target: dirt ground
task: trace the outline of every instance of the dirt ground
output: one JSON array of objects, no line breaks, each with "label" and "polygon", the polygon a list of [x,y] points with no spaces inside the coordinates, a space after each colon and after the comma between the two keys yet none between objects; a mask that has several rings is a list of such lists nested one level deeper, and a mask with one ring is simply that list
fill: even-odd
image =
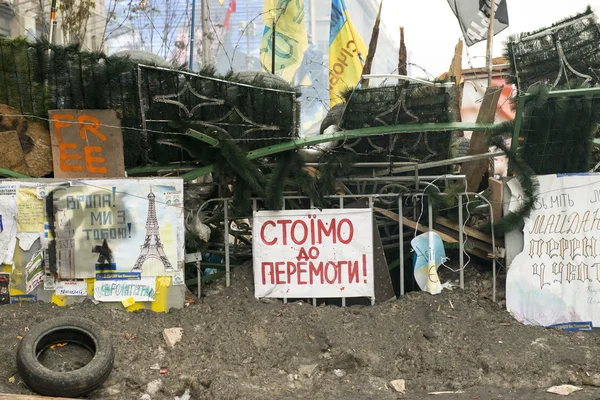
[{"label": "dirt ground", "polygon": [[[549,399],[561,397],[545,392],[552,385],[573,384],[585,388],[567,397],[574,399],[600,399],[600,337],[595,333],[567,333],[520,325],[506,312],[503,301],[492,303],[490,274],[470,271],[466,290],[445,290],[438,296],[413,292],[398,300],[372,306],[314,306],[301,302],[283,304],[279,301],[257,301],[253,296],[252,274],[250,267],[233,270],[231,287],[226,289],[221,281],[207,286],[205,298],[183,309],[164,314],[141,311],[133,313],[88,302],[64,309],[45,303],[1,306],[0,393],[31,394],[16,373],[15,357],[18,338],[33,324],[61,315],[86,317],[108,329],[113,334],[116,358],[114,371],[103,387],[91,395],[90,399],[175,399],[180,396],[184,399],[399,399]],[[183,340],[173,349],[168,349],[162,337],[163,328],[183,327]],[[406,380],[406,392],[403,396],[392,389],[389,382],[398,379]],[[458,391],[464,393],[428,395],[432,391]],[[163,376],[158,370],[163,367],[168,369]]]}]

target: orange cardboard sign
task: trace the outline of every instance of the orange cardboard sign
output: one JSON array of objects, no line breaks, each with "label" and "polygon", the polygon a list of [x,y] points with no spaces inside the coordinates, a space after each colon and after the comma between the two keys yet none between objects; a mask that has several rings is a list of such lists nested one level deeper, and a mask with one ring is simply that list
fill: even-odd
[{"label": "orange cardboard sign", "polygon": [[119,119],[114,110],[50,110],[49,114],[52,145],[52,152],[55,178],[101,178],[124,177],[125,175],[122,132]]}]

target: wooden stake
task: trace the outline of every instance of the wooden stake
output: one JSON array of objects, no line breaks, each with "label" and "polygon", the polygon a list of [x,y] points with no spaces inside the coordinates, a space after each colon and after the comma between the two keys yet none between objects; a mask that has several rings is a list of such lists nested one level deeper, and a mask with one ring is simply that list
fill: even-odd
[{"label": "wooden stake", "polygon": [[272,59],[271,74],[275,74],[276,51],[276,16],[274,16],[272,27]]},{"label": "wooden stake", "polygon": [[491,87],[492,83],[492,79],[493,47],[494,27],[495,13],[495,0],[491,0],[490,5],[490,20],[488,32],[487,43],[487,53],[486,57],[488,72],[488,87]]},{"label": "wooden stake", "polygon": [[[462,122],[461,113],[463,92],[462,73],[463,40],[459,40],[455,48],[455,52],[450,66],[448,71],[447,78],[454,81],[456,85],[457,89],[456,96],[456,101],[455,106],[457,111],[456,114],[456,122]],[[457,137],[464,137],[464,131],[456,132]]]},{"label": "wooden stake", "polygon": [[[485,92],[476,122],[494,123],[497,107],[503,87],[488,87]],[[480,160],[464,163],[460,172],[466,176],[467,184],[467,191],[472,192],[477,191],[482,178],[489,165],[489,159]],[[488,152],[488,146],[487,133],[484,131],[480,132],[473,132],[471,137],[468,155],[482,154]]]},{"label": "wooden stake", "polygon": [[404,27],[400,26],[400,40],[399,55],[398,74],[401,75],[408,75],[407,70],[407,52],[405,44],[404,31]]},{"label": "wooden stake", "polygon": [[[379,9],[378,13],[373,29],[371,39],[369,44],[368,53],[363,70],[362,75],[368,75],[371,73],[371,69],[374,57],[376,52],[377,44],[379,33],[379,28],[381,19],[381,15],[383,0],[382,0]],[[364,79],[360,82],[362,87],[369,87],[369,79]]]}]

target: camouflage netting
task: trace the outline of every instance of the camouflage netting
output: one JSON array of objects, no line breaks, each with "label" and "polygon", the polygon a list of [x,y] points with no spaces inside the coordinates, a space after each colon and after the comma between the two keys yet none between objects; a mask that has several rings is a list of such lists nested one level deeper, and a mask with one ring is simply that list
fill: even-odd
[{"label": "camouflage netting", "polygon": [[[82,51],[76,46],[51,46],[46,42],[30,43],[23,39],[0,38],[0,103],[13,107],[37,122],[46,120],[50,109],[115,109],[120,118],[123,130],[126,167],[139,166],[157,162],[165,163],[189,160],[188,154],[175,149],[170,151],[157,144],[160,134],[153,132],[146,136],[143,123],[143,115],[150,120],[175,120],[175,125],[151,123],[145,127],[150,130],[183,133],[188,126],[213,129],[254,148],[287,140],[297,134],[299,123],[299,109],[295,100],[297,95],[287,83],[275,78],[267,78],[257,73],[232,75],[226,79],[215,77],[213,71],[203,71],[211,76],[204,77],[155,67],[141,67],[129,57],[109,56],[99,53]],[[177,95],[187,84],[199,95],[194,97],[191,90]],[[185,104],[189,113],[177,104]],[[138,93],[141,88],[142,102]]]},{"label": "camouflage netting", "polygon": [[555,23],[550,27],[531,32],[523,33],[510,37],[506,44],[505,57],[509,59],[511,67],[510,82],[516,84],[519,90],[526,91],[534,84],[538,83],[547,84],[554,86],[563,85],[571,78],[577,78],[575,71],[580,74],[588,76],[593,80],[597,82],[599,78],[600,68],[600,27],[592,10],[589,6],[585,12]]},{"label": "camouflage netting", "polygon": [[37,122],[44,121],[48,118],[48,110],[59,109],[115,109],[120,118],[123,127],[124,145],[128,150],[125,154],[125,162],[127,166],[144,164],[143,136],[140,130],[141,121],[137,98],[135,64],[126,59],[115,57],[106,57],[104,54],[80,51],[74,46],[65,47],[53,46],[50,54],[48,43],[30,43],[23,39],[8,39],[0,38],[0,103],[14,107]]},{"label": "camouflage netting", "polygon": [[[211,76],[201,76],[155,68],[144,68],[141,75],[142,89],[148,130],[153,131],[150,135],[158,145],[153,146],[153,158],[162,164],[172,158],[162,144],[169,143],[186,150],[199,149],[199,143],[193,139],[161,134],[155,131],[184,131],[189,127],[222,140],[233,140],[242,150],[247,151],[280,143],[298,136],[300,105],[296,99],[298,95],[287,82],[276,76],[270,74],[253,72],[234,73],[222,78]],[[172,150],[170,154],[175,154],[177,150]]]},{"label": "camouflage netting", "polygon": [[536,174],[569,173],[587,171],[591,166],[592,140],[595,134],[600,117],[600,96],[569,96],[548,98],[548,91],[585,88],[591,87],[598,83],[600,76],[600,27],[592,10],[589,6],[586,11],[569,18],[557,22],[550,27],[513,36],[507,41],[506,56],[510,60],[511,72],[510,81],[522,92],[531,92],[533,100],[526,102],[520,134],[523,138],[520,150],[524,160]]},{"label": "camouflage netting", "polygon": [[[337,124],[343,129],[356,129],[379,126],[447,122],[457,122],[459,113],[453,106],[456,87],[444,88],[405,83],[401,85],[361,89],[347,93],[347,102],[333,108],[322,126],[322,132],[328,125]],[[426,133],[408,133],[376,136],[343,144],[342,148],[359,156],[360,161],[406,161],[423,162],[448,159],[451,137],[451,132],[428,132]]]},{"label": "camouflage netting", "polygon": [[544,85],[536,85],[529,90],[535,95],[534,99],[526,103],[521,130],[521,135],[524,139],[519,150],[524,160],[536,174],[571,173],[588,171],[592,165],[592,144],[600,119],[600,95],[569,97],[564,96],[549,98],[547,94],[551,87]]}]

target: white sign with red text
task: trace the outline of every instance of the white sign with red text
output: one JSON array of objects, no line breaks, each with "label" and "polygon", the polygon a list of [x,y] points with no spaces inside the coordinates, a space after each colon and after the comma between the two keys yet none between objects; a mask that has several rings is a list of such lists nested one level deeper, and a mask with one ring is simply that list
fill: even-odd
[{"label": "white sign with red text", "polygon": [[373,248],[373,218],[371,209],[327,209],[323,210],[304,210],[260,211],[253,214],[253,249],[255,297],[294,298],[374,297]]}]

